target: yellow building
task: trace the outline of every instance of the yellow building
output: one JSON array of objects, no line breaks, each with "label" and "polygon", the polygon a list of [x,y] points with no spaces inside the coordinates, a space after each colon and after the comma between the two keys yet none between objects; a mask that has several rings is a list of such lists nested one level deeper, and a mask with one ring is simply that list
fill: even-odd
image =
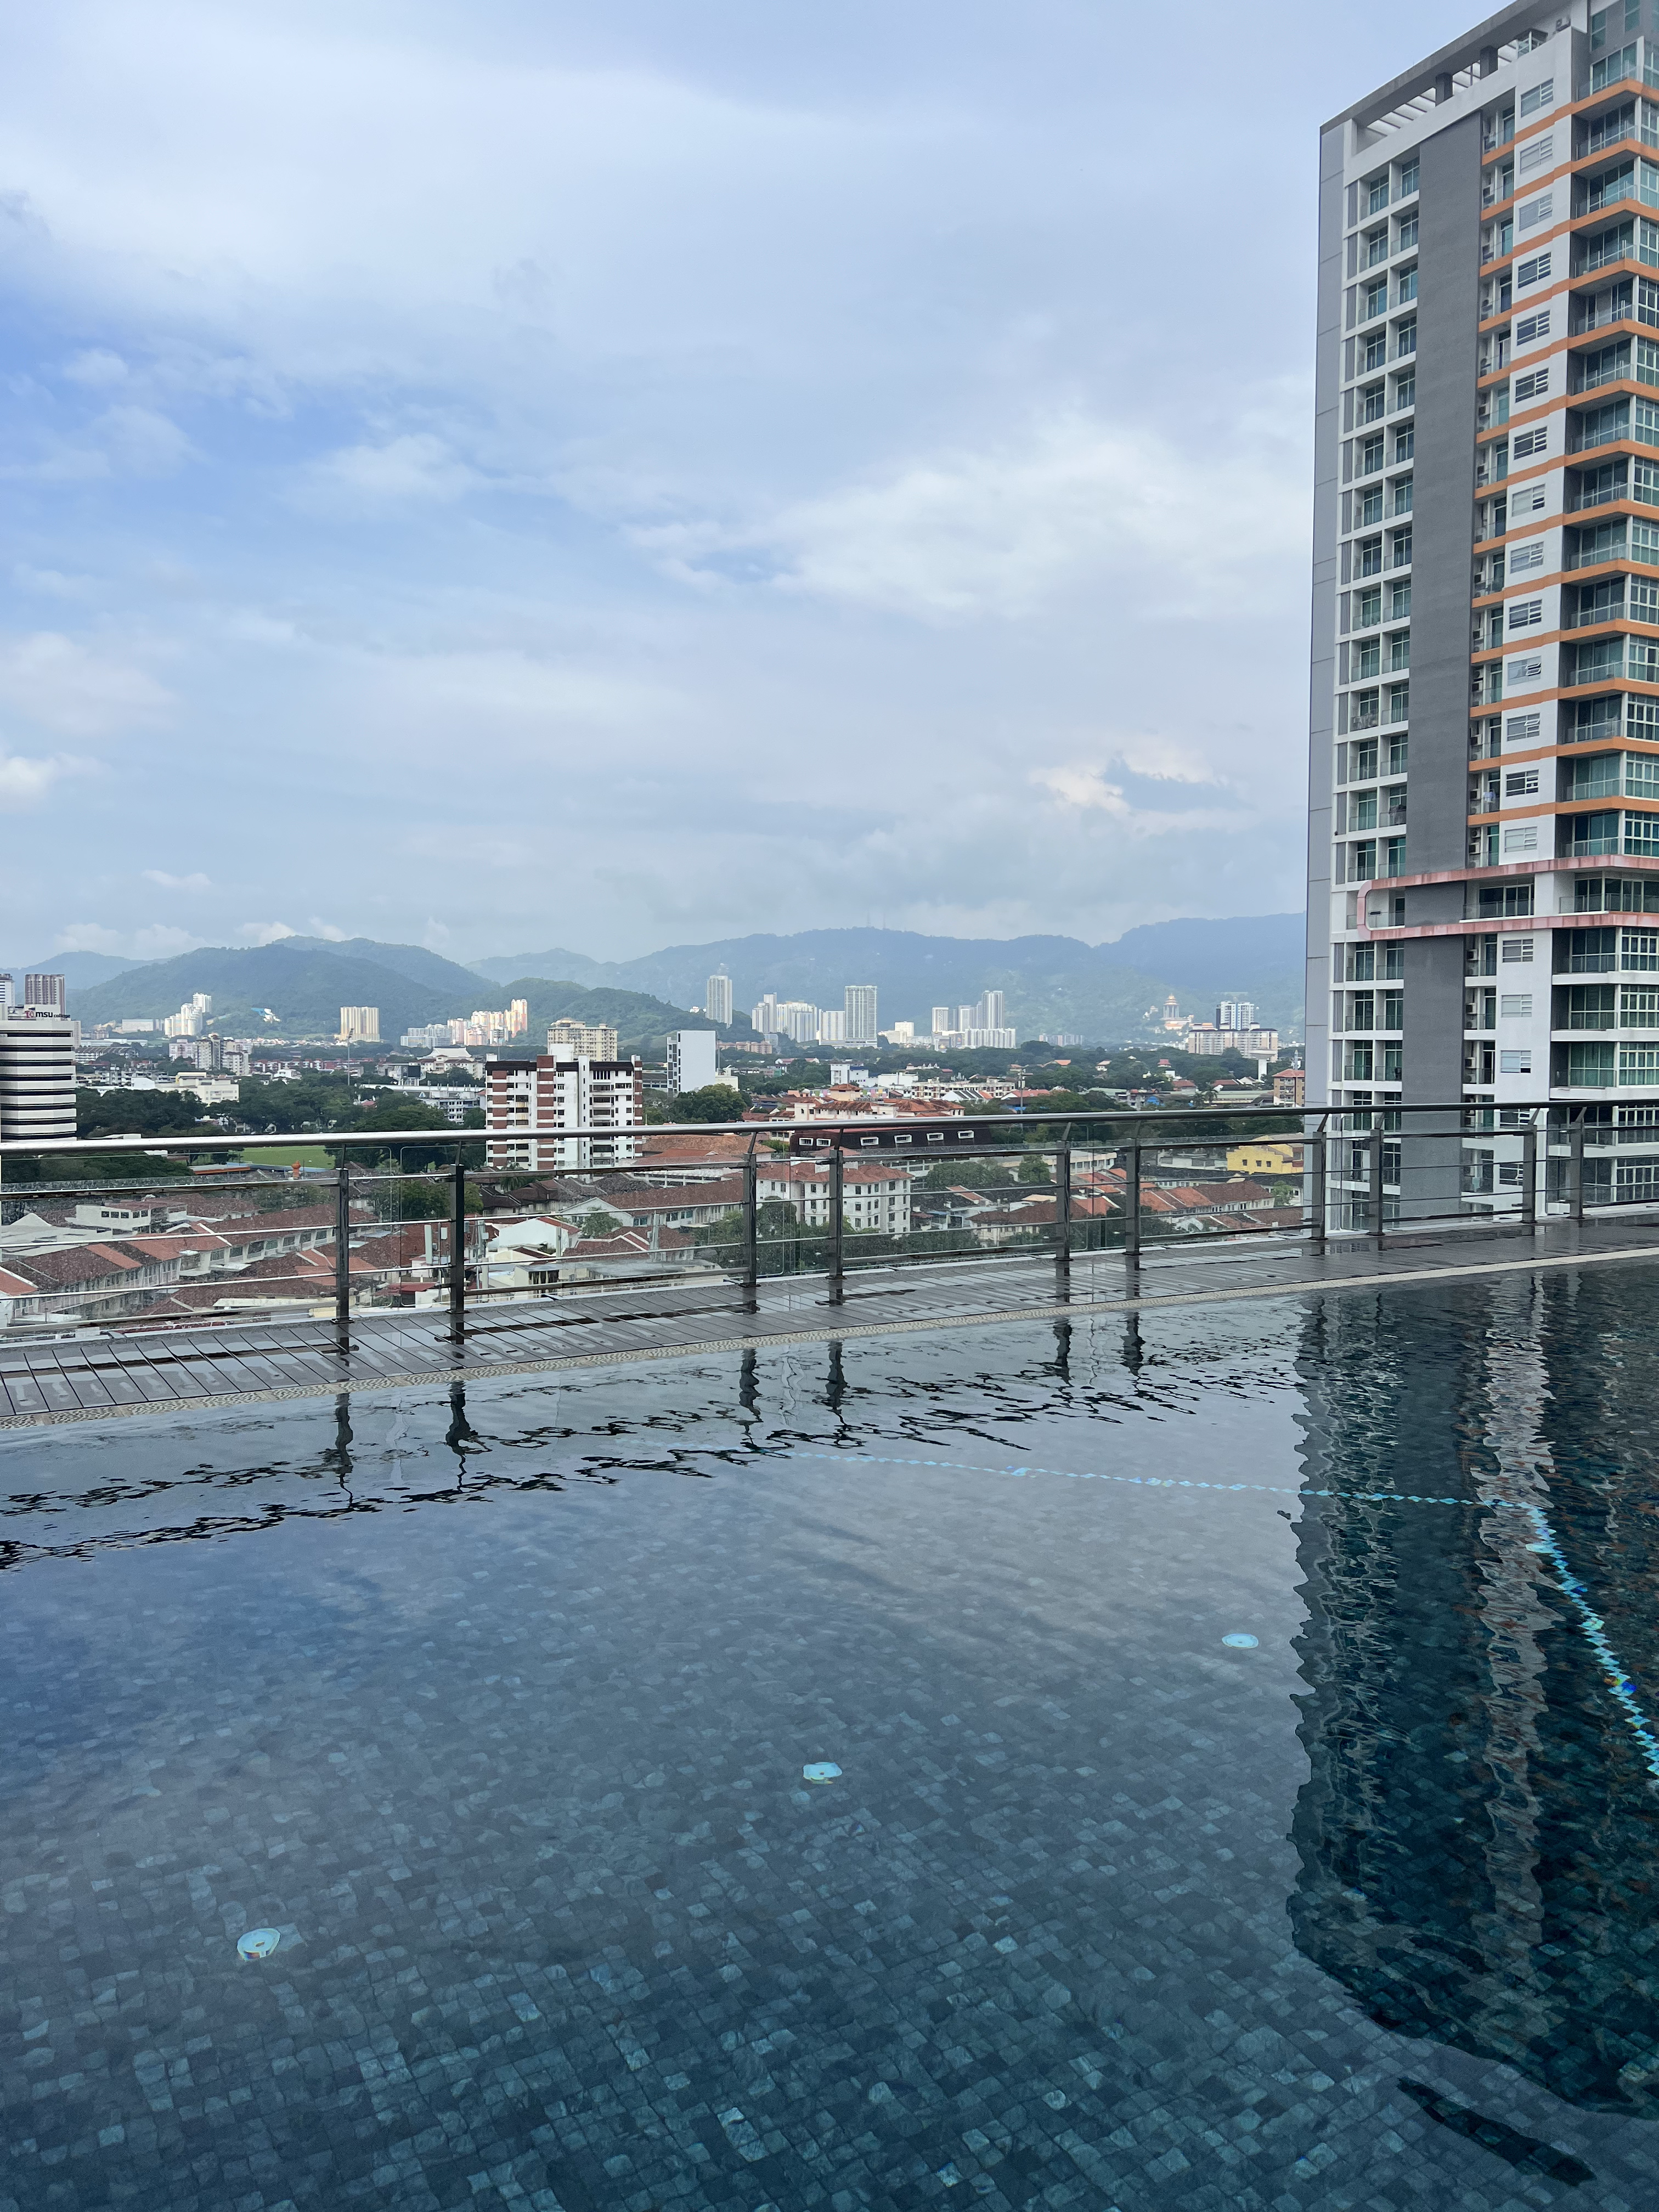
[{"label": "yellow building", "polygon": [[1301,1143],[1261,1141],[1230,1147],[1225,1158],[1230,1172],[1285,1176],[1302,1174],[1304,1151]]}]

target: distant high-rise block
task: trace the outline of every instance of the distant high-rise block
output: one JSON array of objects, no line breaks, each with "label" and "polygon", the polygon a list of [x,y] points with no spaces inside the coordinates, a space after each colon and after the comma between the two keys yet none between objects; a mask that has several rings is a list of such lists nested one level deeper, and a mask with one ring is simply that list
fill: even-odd
[{"label": "distant high-rise block", "polygon": [[61,974],[29,973],[25,975],[24,1005],[63,1014],[66,1010],[65,977]]},{"label": "distant high-rise block", "polygon": [[339,1041],[345,1042],[380,1042],[379,1008],[371,1006],[343,1006],[340,1010]]},{"label": "distant high-rise block", "polygon": [[729,1024],[732,1019],[733,1007],[733,989],[732,979],[723,972],[711,975],[708,980],[705,989],[705,1012],[709,1019],[721,1025]]},{"label": "distant high-rise block", "polygon": [[850,1044],[872,1047],[878,1040],[878,987],[872,984],[847,985],[844,991],[845,1041]]}]

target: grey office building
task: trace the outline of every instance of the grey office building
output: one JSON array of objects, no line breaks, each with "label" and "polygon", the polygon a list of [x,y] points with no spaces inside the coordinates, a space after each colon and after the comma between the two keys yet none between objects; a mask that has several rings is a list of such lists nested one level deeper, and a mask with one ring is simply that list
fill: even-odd
[{"label": "grey office building", "polygon": [[1519,1103],[1547,1097],[1589,1122],[1588,1196],[1659,1194],[1659,0],[1626,0],[1595,11],[1577,0],[1565,13],[1501,12],[1330,121],[1322,134],[1311,737],[1308,1017],[1309,1103],[1356,1109],[1356,1127],[1397,1105],[1453,1104],[1450,1179],[1477,1210],[1519,1203]]}]

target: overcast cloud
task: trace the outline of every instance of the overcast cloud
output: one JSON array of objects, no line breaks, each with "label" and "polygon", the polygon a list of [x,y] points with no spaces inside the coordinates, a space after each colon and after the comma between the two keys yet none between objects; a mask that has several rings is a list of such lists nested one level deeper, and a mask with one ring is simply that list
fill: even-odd
[{"label": "overcast cloud", "polygon": [[1426,5],[1125,9],[1030,0],[851,0],[816,11],[763,0],[256,3],[59,0],[11,16],[0,107],[0,280],[5,287],[4,604],[0,609],[0,927],[13,957],[79,946],[146,956],[301,930],[422,940],[461,958],[556,945],[622,957],[677,939],[861,921],[979,934],[1054,929],[1099,939],[1141,921],[1301,903],[1315,161],[1322,117],[1462,27]]}]

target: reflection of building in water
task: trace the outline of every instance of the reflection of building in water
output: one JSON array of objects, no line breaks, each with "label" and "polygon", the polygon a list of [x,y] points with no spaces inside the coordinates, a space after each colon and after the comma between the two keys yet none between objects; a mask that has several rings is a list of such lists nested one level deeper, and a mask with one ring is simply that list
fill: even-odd
[{"label": "reflection of building in water", "polygon": [[1334,1299],[1308,1323],[1306,1482],[1310,1490],[1410,1492],[1468,1500],[1456,1508],[1325,1497],[1305,1504],[1298,1533],[1310,1620],[1301,1641],[1303,1736],[1311,1764],[1293,1823],[1302,1872],[1290,1906],[1297,1945],[1387,2026],[1507,2062],[1572,2103],[1659,2112],[1659,1793],[1528,1512],[1495,1500],[1540,1506],[1631,1676],[1659,1684],[1650,1600],[1656,1558],[1649,1413],[1657,1376],[1650,1344],[1659,1295],[1625,1277],[1505,1282],[1473,1322],[1421,1290],[1370,1304]]}]

